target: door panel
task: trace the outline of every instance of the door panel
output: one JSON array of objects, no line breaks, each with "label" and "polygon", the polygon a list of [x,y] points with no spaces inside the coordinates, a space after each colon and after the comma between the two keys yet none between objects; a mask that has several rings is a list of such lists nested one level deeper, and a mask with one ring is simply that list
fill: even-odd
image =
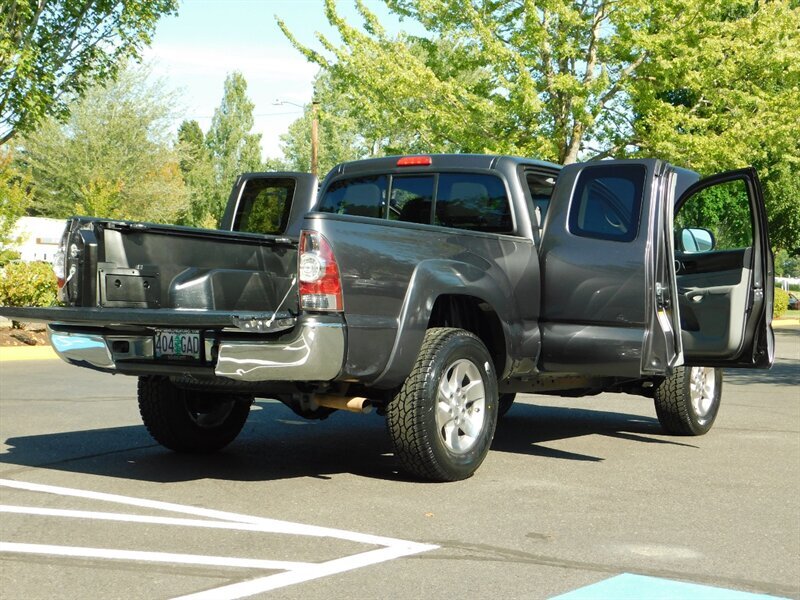
[{"label": "door panel", "polygon": [[[663,374],[674,364],[680,344],[674,310],[666,299],[675,289],[671,245],[663,242],[671,240],[671,202],[665,209],[666,164],[655,160],[609,161],[569,165],[559,175],[544,225],[540,254],[542,269],[542,309],[541,316],[542,350],[540,366],[545,371],[567,371],[585,374],[639,377],[642,373]],[[663,302],[659,303],[654,294],[655,289],[661,290]]]},{"label": "door panel", "polygon": [[682,339],[686,364],[708,366],[748,366],[769,367],[774,351],[771,325],[773,274],[762,195],[757,177],[751,168],[721,174],[701,181],[689,188],[677,202],[674,225],[675,257]]}]

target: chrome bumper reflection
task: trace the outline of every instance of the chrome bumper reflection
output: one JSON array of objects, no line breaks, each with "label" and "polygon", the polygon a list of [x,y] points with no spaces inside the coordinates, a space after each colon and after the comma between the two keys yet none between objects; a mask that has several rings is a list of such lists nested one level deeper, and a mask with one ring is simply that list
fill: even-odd
[{"label": "chrome bumper reflection", "polygon": [[52,346],[60,358],[69,363],[101,369],[114,369],[115,364],[104,338],[99,335],[56,332],[47,329]]},{"label": "chrome bumper reflection", "polygon": [[334,379],[340,372],[344,361],[345,343],[344,325],[340,322],[327,322],[321,318],[306,318],[293,333],[273,342],[224,341],[220,343],[215,375],[245,381],[326,381]]},{"label": "chrome bumper reflection", "polygon": [[129,359],[146,360],[154,358],[154,348],[152,336],[104,335],[56,331],[48,328],[48,332],[51,343],[58,356],[68,363],[105,370],[115,370],[117,361]]}]

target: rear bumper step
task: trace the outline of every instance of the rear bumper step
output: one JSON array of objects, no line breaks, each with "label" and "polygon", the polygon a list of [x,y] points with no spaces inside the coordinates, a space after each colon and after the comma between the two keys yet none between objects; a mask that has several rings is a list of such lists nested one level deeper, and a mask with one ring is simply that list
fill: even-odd
[{"label": "rear bumper step", "polygon": [[[206,360],[204,365],[199,363],[159,361],[155,357],[153,336],[117,332],[81,331],[77,328],[63,328],[58,325],[48,328],[52,345],[57,354],[68,363],[108,372],[145,374],[151,373],[180,373],[199,370],[212,371],[216,376],[243,382],[290,381],[330,381],[338,376],[343,366],[345,353],[345,325],[339,318],[308,316],[301,319],[292,331],[271,339],[255,338],[249,340],[225,339],[224,334],[206,339],[204,353]],[[215,362],[208,357],[216,357]]]}]

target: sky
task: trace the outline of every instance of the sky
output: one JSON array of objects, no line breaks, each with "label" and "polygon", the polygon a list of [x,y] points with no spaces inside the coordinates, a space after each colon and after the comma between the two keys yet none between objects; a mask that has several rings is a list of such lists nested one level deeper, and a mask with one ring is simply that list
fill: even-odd
[{"label": "sky", "polygon": [[[181,118],[197,120],[204,132],[208,131],[214,111],[221,102],[225,77],[233,71],[241,71],[248,84],[248,95],[254,103],[255,132],[262,134],[262,148],[265,159],[280,156],[279,136],[287,131],[289,124],[302,115],[302,105],[311,101],[313,80],[319,68],[308,62],[290,43],[277,26],[275,15],[280,17],[300,42],[321,50],[314,33],[320,32],[333,41],[339,39],[325,18],[323,0],[182,0],[177,16],[164,17],[158,24],[152,45],[143,52],[143,59],[151,68],[154,76],[163,79],[168,88],[178,91]],[[398,30],[401,26],[380,0],[365,0],[366,5],[377,14],[390,30]],[[361,24],[354,0],[336,0],[340,14],[354,24]]]}]

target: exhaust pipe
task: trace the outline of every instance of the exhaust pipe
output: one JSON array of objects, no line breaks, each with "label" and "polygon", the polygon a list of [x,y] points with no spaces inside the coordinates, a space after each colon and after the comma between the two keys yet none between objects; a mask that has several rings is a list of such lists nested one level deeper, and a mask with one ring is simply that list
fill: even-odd
[{"label": "exhaust pipe", "polygon": [[372,412],[373,406],[369,399],[362,397],[353,397],[319,394],[312,397],[314,402],[319,406],[325,407],[338,410],[344,410],[357,413],[366,414]]}]

